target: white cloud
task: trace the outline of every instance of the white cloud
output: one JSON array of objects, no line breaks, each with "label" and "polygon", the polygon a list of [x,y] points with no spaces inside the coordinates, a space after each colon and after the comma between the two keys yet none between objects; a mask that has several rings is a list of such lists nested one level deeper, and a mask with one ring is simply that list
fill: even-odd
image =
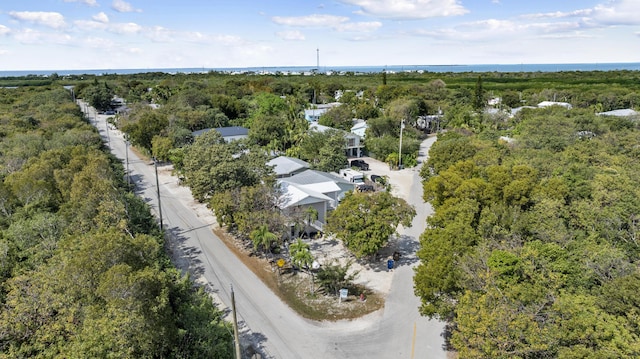
[{"label": "white cloud", "polygon": [[298,41],[305,40],[305,37],[303,33],[297,30],[293,30],[291,31],[287,31],[277,32],[276,35],[280,38],[287,41]]},{"label": "white cloud", "polygon": [[522,16],[522,18],[527,19],[534,19],[555,18],[578,17],[587,17],[593,13],[593,9],[581,9],[569,12],[564,12],[556,11],[558,12],[541,13],[527,14]]},{"label": "white cloud", "polygon": [[136,9],[129,3],[123,0],[114,0],[112,4],[112,9],[118,12],[124,13],[127,12],[141,12],[141,10],[140,9]]},{"label": "white cloud", "polygon": [[99,37],[89,37],[85,39],[84,39],[83,43],[88,47],[96,49],[109,49],[114,47],[115,43],[111,40]]},{"label": "white cloud", "polygon": [[169,42],[173,42],[175,34],[172,30],[165,28],[161,26],[155,26],[145,30],[145,35],[153,41],[163,43]]},{"label": "white cloud", "polygon": [[243,39],[237,36],[231,35],[217,35],[213,37],[213,41],[224,45],[227,46],[240,45],[248,43]]},{"label": "white cloud", "polygon": [[398,19],[423,19],[435,17],[444,17],[462,15],[470,11],[460,4],[458,0],[337,0],[346,4],[358,6],[360,9],[357,13],[381,18]]},{"label": "white cloud", "polygon": [[316,14],[311,15],[296,17],[272,17],[272,21],[279,25],[283,25],[301,27],[334,27],[338,25],[349,21],[349,17],[328,15]]},{"label": "white cloud", "polygon": [[99,5],[96,0],[64,0],[64,2],[79,2],[85,4],[89,6],[99,6]]},{"label": "white cloud", "polygon": [[346,32],[370,32],[374,31],[378,29],[382,26],[382,22],[356,22],[354,23],[350,23],[340,24],[334,27],[337,31]]},{"label": "white cloud", "polygon": [[640,19],[637,15],[640,11],[640,2],[636,0],[612,0],[604,4],[597,5],[594,8],[582,9],[566,12],[561,11],[545,13],[538,13],[523,15],[522,18],[531,20],[544,19],[576,18],[586,27],[602,27],[622,25],[640,25]]},{"label": "white cloud", "polygon": [[41,25],[57,29],[65,27],[66,25],[63,15],[59,13],[55,12],[36,12],[24,11],[20,12],[16,11],[12,11],[8,13],[11,17],[19,21],[23,21]]},{"label": "white cloud", "polygon": [[194,32],[188,32],[184,33],[185,41],[191,42],[194,43],[210,43],[211,41],[211,37],[207,35],[197,31],[192,31]]},{"label": "white cloud", "polygon": [[114,24],[111,24],[108,28],[109,31],[119,34],[135,34],[141,32],[143,28],[139,25],[134,23],[118,23]]},{"label": "white cloud", "polygon": [[416,35],[429,37],[439,40],[453,42],[465,42],[469,41],[490,42],[504,41],[508,39],[543,38],[583,38],[588,36],[581,32],[582,25],[577,22],[544,22],[524,23],[507,20],[488,19],[479,21],[464,23],[452,28],[436,30],[437,31],[420,30],[414,33]]},{"label": "white cloud", "polygon": [[[317,14],[312,15],[296,17],[272,17],[272,21],[277,24],[295,27],[314,27],[319,28],[326,27],[341,32],[369,32],[374,31],[381,27],[383,23],[377,22],[349,22],[349,17],[340,16]],[[284,32],[280,34],[286,35],[288,33]]]},{"label": "white cloud", "polygon": [[104,12],[100,12],[92,17],[92,19],[98,22],[104,23],[108,23],[109,22],[109,18],[108,17]]},{"label": "white cloud", "polygon": [[78,21],[74,21],[74,25],[79,29],[84,31],[95,30],[101,30],[106,29],[108,25],[104,23],[96,21],[88,20],[76,20]]},{"label": "white cloud", "polygon": [[0,35],[6,35],[10,33],[11,31],[11,29],[1,24],[0,25]]},{"label": "white cloud", "polygon": [[640,2],[636,0],[612,0],[605,4],[599,5],[594,8],[593,18],[598,22],[607,25],[640,25],[640,17],[637,15],[640,14]]},{"label": "white cloud", "polygon": [[51,31],[43,32],[38,30],[30,29],[25,29],[20,31],[14,32],[14,36],[20,43],[33,45],[38,44],[49,44],[66,45],[74,43],[72,37],[70,35],[62,33],[50,32]]}]

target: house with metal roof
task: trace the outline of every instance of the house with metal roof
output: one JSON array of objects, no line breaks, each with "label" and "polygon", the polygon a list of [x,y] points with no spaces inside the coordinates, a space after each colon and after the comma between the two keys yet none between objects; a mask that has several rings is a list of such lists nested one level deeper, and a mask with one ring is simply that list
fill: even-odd
[{"label": "house with metal roof", "polygon": [[560,106],[564,107],[568,109],[572,109],[572,105],[568,103],[564,102],[548,101],[543,101],[539,103],[538,103],[537,107],[540,108],[544,108],[552,106]]},{"label": "house with metal roof", "polygon": [[632,109],[619,109],[615,110],[604,112],[597,113],[597,115],[606,116],[628,117],[632,117],[639,116],[640,114],[640,113]]},{"label": "house with metal roof", "polygon": [[280,187],[282,195],[281,200],[280,209],[304,208],[310,206],[317,210],[318,218],[313,226],[321,230],[323,225],[326,221],[327,211],[336,208],[340,200],[344,197],[347,192],[354,190],[355,184],[347,181],[338,176],[329,173],[313,170],[306,170],[289,177],[281,178],[277,181]]},{"label": "house with metal roof", "polygon": [[323,114],[327,112],[330,109],[342,105],[338,102],[333,102],[331,103],[323,104],[319,104],[313,105],[313,107],[304,111],[304,115],[306,120],[310,122],[317,122]]},{"label": "house with metal roof", "polygon": [[296,158],[284,156],[279,156],[267,162],[267,166],[272,166],[277,178],[290,177],[306,170],[310,168],[310,164],[305,161]]},{"label": "house with metal roof", "polygon": [[357,135],[362,139],[364,139],[366,135],[366,130],[368,127],[368,125],[366,121],[361,119],[354,119],[354,124],[351,129],[351,133],[353,133]]},{"label": "house with metal roof", "polygon": [[243,139],[248,137],[248,129],[244,127],[238,126],[232,126],[230,127],[208,128],[192,132],[192,135],[194,138],[207,132],[214,130],[221,134],[226,143],[235,140]]}]

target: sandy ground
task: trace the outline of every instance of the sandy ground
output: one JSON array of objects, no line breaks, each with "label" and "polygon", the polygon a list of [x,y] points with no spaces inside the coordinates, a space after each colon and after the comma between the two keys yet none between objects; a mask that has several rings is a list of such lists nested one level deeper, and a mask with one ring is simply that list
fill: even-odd
[{"label": "sandy ground", "polygon": [[[361,262],[355,261],[355,257],[348,252],[339,240],[326,236],[321,239],[309,241],[314,258],[320,263],[326,263],[332,260],[338,260],[342,262],[352,259],[354,260],[351,269],[358,272],[355,282],[364,285],[373,290],[386,295],[390,288],[394,273],[386,270],[387,260],[395,250],[395,238],[391,238],[389,245],[381,251],[377,260],[372,262]],[[158,166],[159,180],[172,194],[190,208],[207,223],[216,223],[216,219],[212,212],[203,204],[196,201],[188,188],[180,185],[177,177],[173,176],[171,165]],[[366,176],[373,174],[387,177],[394,195],[409,201],[409,193],[414,177],[414,169],[390,170],[387,164],[365,156],[364,160],[370,165],[370,170],[365,172]],[[177,266],[184,269],[188,268],[188,263],[176,263]]]}]

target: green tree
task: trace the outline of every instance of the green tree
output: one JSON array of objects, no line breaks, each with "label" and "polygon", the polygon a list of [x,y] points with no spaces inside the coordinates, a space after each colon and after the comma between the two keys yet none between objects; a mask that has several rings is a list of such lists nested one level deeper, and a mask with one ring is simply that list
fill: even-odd
[{"label": "green tree", "polygon": [[308,136],[301,141],[299,147],[299,155],[301,159],[309,162],[312,168],[317,170],[329,172],[338,170],[345,167],[347,160],[345,148],[345,143],[344,132],[337,130],[331,129],[324,132],[315,131],[311,131]]},{"label": "green tree", "polygon": [[106,82],[102,84],[96,83],[92,86],[86,88],[82,91],[81,96],[93,107],[99,111],[104,111],[110,109],[112,100],[115,94],[113,89],[108,86]]},{"label": "green tree", "polygon": [[254,249],[257,250],[261,247],[264,252],[271,252],[272,245],[278,242],[278,237],[273,233],[269,231],[269,227],[266,225],[262,225],[251,232],[250,237],[254,245]]},{"label": "green tree", "polygon": [[478,76],[475,87],[473,98],[473,106],[475,110],[483,110],[486,106],[485,96],[485,92],[483,87],[483,83],[482,76]]},{"label": "green tree", "polygon": [[165,115],[152,109],[148,109],[137,113],[124,121],[122,129],[127,135],[133,144],[140,146],[150,152],[153,144],[152,141],[155,136],[166,135],[165,132],[169,122]]},{"label": "green tree", "polygon": [[325,113],[320,116],[318,123],[322,125],[346,131],[350,131],[353,126],[353,120],[354,116],[353,112],[349,106],[344,104],[339,106],[331,108]]},{"label": "green tree", "polygon": [[358,258],[374,255],[380,249],[387,244],[390,236],[395,232],[399,224],[410,228],[412,219],[416,214],[415,209],[409,205],[402,199],[394,197],[386,191],[369,194],[365,193],[348,193],[341,202],[337,209],[330,214],[327,220],[326,231],[341,239],[347,248]]},{"label": "green tree", "polygon": [[309,244],[306,243],[299,238],[297,240],[289,245],[289,252],[291,259],[292,264],[299,268],[303,268],[311,266],[314,259],[312,254],[310,250]]},{"label": "green tree", "polygon": [[243,141],[233,141],[229,143],[225,143],[220,134],[215,131],[210,131],[198,137],[194,143],[185,150],[183,164],[183,171],[186,181],[196,198],[201,201],[206,201],[215,193],[229,190],[239,187],[252,186],[266,180],[273,176],[273,170],[266,165],[267,156],[264,150],[255,147],[251,148]]},{"label": "green tree", "polygon": [[323,288],[328,294],[337,295],[340,289],[345,288],[349,288],[359,273],[350,271],[352,264],[350,261],[343,265],[333,262],[323,264],[318,271],[317,278],[321,288]]}]

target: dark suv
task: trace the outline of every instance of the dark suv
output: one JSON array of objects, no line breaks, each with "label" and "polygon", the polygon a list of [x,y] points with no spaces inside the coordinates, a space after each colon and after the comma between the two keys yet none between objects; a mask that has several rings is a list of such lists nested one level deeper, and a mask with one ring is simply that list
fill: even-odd
[{"label": "dark suv", "polygon": [[369,164],[367,163],[363,160],[360,159],[350,160],[350,167],[356,167],[360,169],[361,170],[369,170]]}]

